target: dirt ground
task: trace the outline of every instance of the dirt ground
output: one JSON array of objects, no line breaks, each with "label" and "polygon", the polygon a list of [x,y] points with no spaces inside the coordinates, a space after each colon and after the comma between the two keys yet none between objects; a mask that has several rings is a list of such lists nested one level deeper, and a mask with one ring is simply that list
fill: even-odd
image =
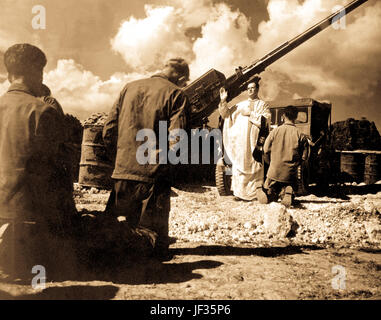
[{"label": "dirt ground", "polygon": [[[231,300],[272,299],[381,299],[381,243],[380,238],[381,184],[332,187],[321,197],[316,192],[308,196],[297,198],[298,202],[295,207],[286,210],[279,204],[261,205],[257,202],[237,202],[231,197],[219,197],[216,187],[202,184],[172,187],[170,222],[170,235],[178,239],[171,247],[174,259],[163,263],[150,259],[143,259],[126,263],[107,270],[94,270],[67,275],[63,272],[53,279],[49,278],[45,289],[33,289],[29,283],[0,283],[0,299],[183,299]],[[107,201],[109,193],[103,190],[81,188],[75,185],[75,196],[78,210],[103,210]],[[289,213],[298,227],[292,235],[280,236],[269,231],[266,216],[278,210]]]}]

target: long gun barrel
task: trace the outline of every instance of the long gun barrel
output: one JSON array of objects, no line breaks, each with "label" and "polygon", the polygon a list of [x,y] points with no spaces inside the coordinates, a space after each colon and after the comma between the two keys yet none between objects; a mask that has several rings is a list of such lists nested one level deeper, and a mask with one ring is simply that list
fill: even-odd
[{"label": "long gun barrel", "polygon": [[355,0],[294,38],[284,43],[260,59],[255,61],[250,66],[237,68],[235,74],[226,79],[222,73],[213,69],[194,81],[183,90],[188,96],[192,105],[191,116],[191,126],[196,127],[202,125],[204,119],[206,118],[218,108],[219,100],[219,89],[224,86],[229,93],[228,100],[229,102],[245,90],[247,85],[254,76],[264,71],[269,66],[281,58],[337,21],[369,0]]}]

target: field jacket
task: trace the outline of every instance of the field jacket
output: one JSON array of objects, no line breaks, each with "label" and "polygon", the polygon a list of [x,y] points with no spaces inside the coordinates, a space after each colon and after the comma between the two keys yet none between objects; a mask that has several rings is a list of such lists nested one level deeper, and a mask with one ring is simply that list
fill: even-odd
[{"label": "field jacket", "polygon": [[113,179],[121,179],[148,182],[153,182],[169,173],[170,162],[168,158],[168,150],[180,141],[179,136],[168,143],[168,135],[176,129],[186,129],[189,109],[189,103],[187,98],[180,88],[172,83],[162,74],[158,74],[146,79],[138,80],[127,84],[121,92],[110,113],[103,129],[103,139],[111,159],[114,160],[115,166],[112,176]]},{"label": "field jacket", "polygon": [[264,144],[264,152],[268,157],[270,154],[270,165],[267,174],[267,178],[284,183],[290,183],[295,181],[297,176],[297,168],[301,161],[303,150],[303,137],[298,129],[294,124],[286,123],[271,131]]},{"label": "field jacket", "polygon": [[62,121],[61,115],[51,106],[36,98],[24,84],[12,84],[9,89],[0,99],[0,218],[33,221],[46,221],[57,219],[57,199],[61,196],[56,194],[56,183],[61,177],[57,175],[57,167],[55,162],[63,134]]}]

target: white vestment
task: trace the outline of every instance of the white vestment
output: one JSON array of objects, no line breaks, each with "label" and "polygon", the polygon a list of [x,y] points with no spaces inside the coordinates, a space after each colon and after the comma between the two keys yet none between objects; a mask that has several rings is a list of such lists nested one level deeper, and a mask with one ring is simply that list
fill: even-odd
[{"label": "white vestment", "polygon": [[[263,163],[256,162],[252,155],[257,142],[259,131],[261,115],[265,117],[270,121],[271,115],[265,102],[257,99],[253,100],[249,99],[236,105],[223,115],[224,119],[223,138],[225,151],[232,164],[232,191],[235,196],[245,200],[252,200],[256,198],[256,188],[263,186],[264,174],[264,170]],[[251,111],[250,116],[242,115],[240,110],[249,107]]]}]

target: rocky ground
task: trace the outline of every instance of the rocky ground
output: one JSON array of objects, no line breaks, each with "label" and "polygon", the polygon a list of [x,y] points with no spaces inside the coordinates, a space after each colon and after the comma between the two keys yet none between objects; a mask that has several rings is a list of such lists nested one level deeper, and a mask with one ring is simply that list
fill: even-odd
[{"label": "rocky ground", "polygon": [[[215,187],[206,184],[180,185],[172,188],[170,222],[170,235],[178,239],[170,248],[175,257],[170,261],[162,263],[152,260],[133,262],[123,266],[115,266],[112,272],[88,271],[80,276],[49,281],[46,290],[34,290],[29,285],[13,284],[0,284],[0,297],[8,299],[16,298],[37,299],[246,299],[381,299],[381,182],[371,186],[353,185],[333,186],[320,195],[312,189],[312,195],[297,198],[297,203],[294,207],[287,209],[279,203],[264,205],[254,202],[235,201],[232,197],[220,197]],[[93,188],[85,189],[75,185],[75,199],[79,211],[103,211],[109,195],[108,191]]]},{"label": "rocky ground", "polygon": [[[298,197],[296,205],[287,209],[278,202],[265,205],[257,202],[236,201],[231,197],[220,197],[215,187],[211,186],[191,185],[183,185],[172,188],[170,222],[170,236],[177,238],[177,243],[184,243],[195,242],[209,244],[232,245],[244,244],[257,246],[266,245],[270,246],[275,242],[284,242],[288,244],[307,245],[317,245],[328,248],[378,248],[381,243],[381,183],[369,186],[363,184],[355,185],[346,185],[328,190],[329,196],[321,196],[313,194],[302,197]],[[79,210],[103,210],[109,195],[107,191],[94,188],[84,189],[76,186],[76,202]]]}]

